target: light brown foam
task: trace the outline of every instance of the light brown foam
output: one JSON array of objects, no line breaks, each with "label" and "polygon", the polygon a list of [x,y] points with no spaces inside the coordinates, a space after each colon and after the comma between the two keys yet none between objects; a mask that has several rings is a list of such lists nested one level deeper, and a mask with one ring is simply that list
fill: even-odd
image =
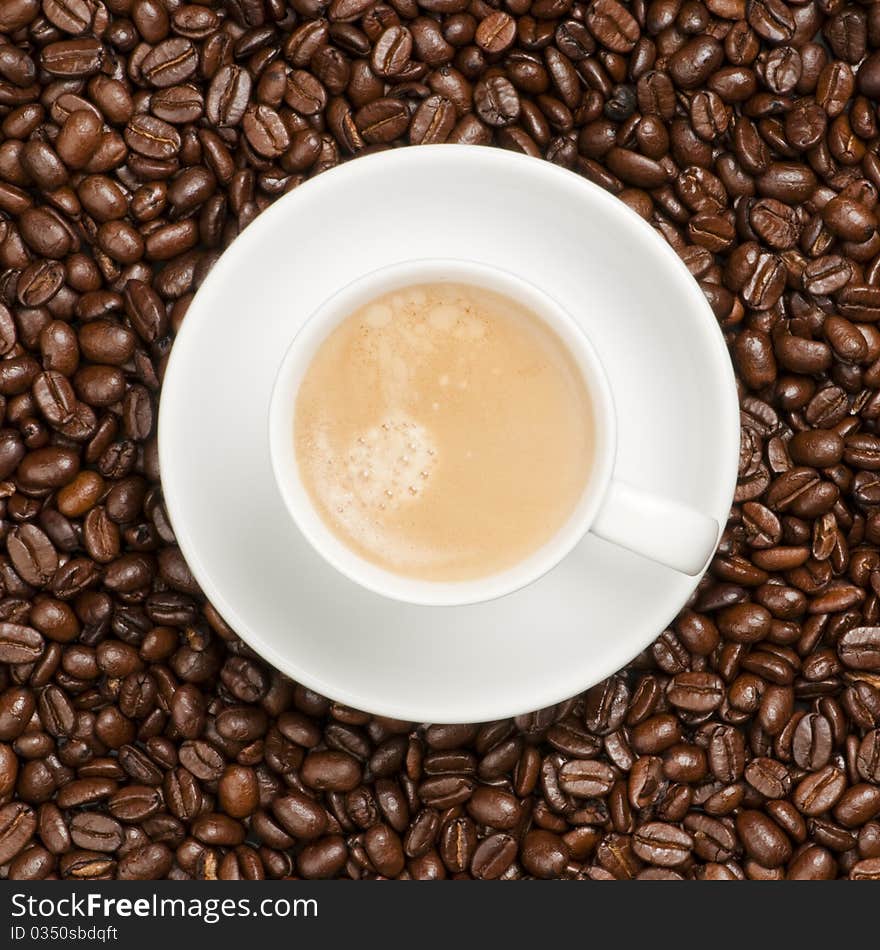
[{"label": "light brown foam", "polygon": [[572,513],[582,494],[592,461],[592,412],[583,376],[561,340],[534,313],[505,296],[469,285],[440,283],[406,287],[370,302],[345,319],[320,346],[300,386],[295,408],[295,450],[304,486],[323,520],[343,543],[367,560],[397,574],[435,581],[459,581],[487,576],[515,565],[551,539]]}]

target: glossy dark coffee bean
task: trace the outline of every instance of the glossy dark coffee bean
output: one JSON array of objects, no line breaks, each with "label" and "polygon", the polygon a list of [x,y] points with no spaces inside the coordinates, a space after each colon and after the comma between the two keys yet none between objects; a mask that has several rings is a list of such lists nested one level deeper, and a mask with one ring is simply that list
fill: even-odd
[{"label": "glossy dark coffee bean", "polygon": [[570,858],[570,851],[566,842],[555,833],[545,830],[532,830],[526,834],[522,844],[521,859],[525,869],[539,878],[557,878],[563,875]]},{"label": "glossy dark coffee bean", "polygon": [[411,33],[406,27],[395,24],[386,28],[376,39],[371,58],[371,65],[375,73],[386,78],[394,77],[402,74],[409,63],[413,47],[413,38]]},{"label": "glossy dark coffee bean", "polygon": [[13,802],[0,807],[0,858],[5,864],[22,852],[32,839],[37,827],[37,819],[33,809],[25,804]]},{"label": "glossy dark coffee bean", "polygon": [[119,880],[157,880],[166,877],[172,869],[174,855],[169,846],[160,842],[156,842],[138,847],[126,852],[120,859],[117,868],[117,876]]},{"label": "glossy dark coffee bean", "polygon": [[0,662],[9,664],[32,663],[38,660],[43,653],[45,645],[43,638],[38,631],[30,627],[8,622],[0,624]]},{"label": "glossy dark coffee bean", "polygon": [[476,878],[482,880],[492,880],[500,878],[511,866],[516,857],[517,849],[517,842],[511,835],[504,833],[497,833],[486,838],[478,844],[474,850],[470,865],[470,872]]},{"label": "glossy dark coffee bean", "polygon": [[475,85],[474,98],[476,110],[480,118],[490,126],[499,127],[511,124],[518,118],[521,107],[518,94],[512,84],[503,77],[492,77]]},{"label": "glossy dark coffee bean", "polygon": [[586,21],[587,26],[598,42],[611,51],[622,54],[630,52],[635,45],[640,33],[638,24],[626,7],[615,0],[595,0],[589,6]]},{"label": "glossy dark coffee bean", "polygon": [[744,810],[737,816],[736,826],[746,852],[763,867],[772,868],[785,863],[791,856],[791,843],[783,831],[772,819],[760,812]]},{"label": "glossy dark coffee bean", "polygon": [[675,867],[684,864],[688,859],[693,848],[693,839],[687,832],[675,826],[658,822],[649,822],[637,830],[633,838],[633,849],[636,855],[648,863],[664,867]]},{"label": "glossy dark coffee bean", "polygon": [[95,813],[84,812],[76,815],[71,822],[71,837],[74,844],[79,847],[89,850],[113,853],[120,848],[124,840],[122,826],[111,817]]}]

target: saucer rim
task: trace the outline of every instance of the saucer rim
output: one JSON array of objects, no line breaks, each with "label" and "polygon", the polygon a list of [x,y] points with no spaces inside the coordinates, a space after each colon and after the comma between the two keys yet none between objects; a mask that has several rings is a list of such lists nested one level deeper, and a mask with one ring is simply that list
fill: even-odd
[{"label": "saucer rim", "polygon": [[[488,691],[480,697],[459,694],[449,709],[432,702],[418,708],[383,696],[367,696],[332,683],[298,665],[293,656],[280,653],[243,619],[239,612],[213,580],[194,542],[172,477],[166,481],[164,472],[173,472],[175,463],[162,461],[170,457],[175,421],[171,404],[185,394],[178,365],[182,366],[198,337],[209,324],[211,314],[195,295],[172,348],[163,379],[158,418],[158,447],[163,496],[178,544],[205,597],[246,644],[274,667],[297,682],[339,702],[373,714],[417,722],[483,722],[515,716],[562,702],[620,670],[651,643],[681,610],[711,564],[711,557],[701,573],[689,578],[676,597],[674,609],[658,611],[650,634],[636,638],[642,645],[622,661],[612,650],[603,660],[591,660],[588,673],[578,664],[578,684],[572,689],[568,679],[553,678],[546,687],[540,683],[516,706]],[[717,460],[717,473],[727,472],[724,511],[709,512],[724,528],[733,499],[738,473],[740,413],[733,367],[720,327],[701,291],[676,252],[649,224],[611,194],[573,172],[542,160],[495,148],[460,145],[408,146],[347,161],[311,179],[270,206],[223,253],[201,286],[219,284],[234,275],[240,261],[256,247],[267,222],[290,212],[305,187],[314,201],[319,188],[331,189],[338,178],[366,174],[375,165],[437,160],[442,154],[455,161],[503,163],[523,174],[555,177],[566,189],[578,188],[620,221],[632,236],[635,245],[653,242],[656,250],[665,256],[694,304],[705,316],[706,333],[700,340],[700,358],[713,360],[719,402],[725,403],[724,416],[713,421],[714,430],[729,429],[718,441],[729,445],[726,461]],[[428,610],[467,610],[476,608],[424,607]]]}]

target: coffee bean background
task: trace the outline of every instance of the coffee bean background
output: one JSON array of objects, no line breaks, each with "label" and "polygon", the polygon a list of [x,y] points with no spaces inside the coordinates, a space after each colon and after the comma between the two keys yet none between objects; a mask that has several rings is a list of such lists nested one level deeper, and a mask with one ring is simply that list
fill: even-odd
[{"label": "coffee bean background", "polygon": [[[315,0],[4,0],[0,5],[0,818],[0,878],[538,877],[675,879],[880,878],[880,130],[880,4],[826,0]],[[275,198],[341,161],[389,146],[441,142],[499,146],[560,163],[610,191],[658,228],[698,280],[730,344],[740,384],[743,447],[735,502],[718,554],[686,610],[632,666],[573,700],[515,719],[475,725],[422,725],[379,718],[340,706],[282,677],[255,657],[203,598],[177,547],[162,500],[155,439],[156,408],[165,360],[194,292],[225,246]]]}]

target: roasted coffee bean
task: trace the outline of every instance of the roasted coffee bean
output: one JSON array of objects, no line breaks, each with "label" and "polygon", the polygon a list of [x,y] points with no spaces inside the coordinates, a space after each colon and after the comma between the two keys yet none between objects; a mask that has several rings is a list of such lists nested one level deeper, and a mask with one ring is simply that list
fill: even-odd
[{"label": "roasted coffee bean", "polygon": [[[443,825],[440,831],[440,854],[447,869],[453,873],[461,873],[466,871],[471,865],[474,858],[477,844],[477,833],[474,823],[468,818],[462,817],[452,819]],[[498,849],[503,851],[505,839],[498,839],[496,843],[502,846]],[[488,856],[485,852],[481,857],[488,864]]]},{"label": "roasted coffee bean", "polygon": [[13,802],[0,807],[0,860],[5,864],[22,852],[32,839],[37,827],[37,817],[32,808],[20,802]]},{"label": "roasted coffee bean", "polygon": [[602,761],[578,760],[571,760],[563,765],[559,771],[558,781],[561,788],[572,795],[580,797],[594,797],[606,795],[610,790],[616,777],[613,769]]},{"label": "roasted coffee bean", "polygon": [[128,823],[138,823],[155,814],[161,809],[163,803],[161,793],[155,788],[148,786],[128,785],[114,793],[109,800],[109,810],[112,816],[120,821]]},{"label": "roasted coffee bean", "polygon": [[43,638],[38,631],[30,627],[14,623],[2,622],[0,626],[0,662],[11,664],[22,663],[32,663],[38,660],[43,653],[45,646]]},{"label": "roasted coffee bean", "polygon": [[514,43],[516,36],[516,23],[513,17],[502,11],[496,11],[483,18],[477,27],[474,38],[477,45],[489,54],[496,55],[504,52]]},{"label": "roasted coffee bean", "polygon": [[857,627],[845,632],[838,642],[838,654],[843,664],[850,669],[870,671],[880,670],[880,627]]},{"label": "roasted coffee bean", "polygon": [[452,102],[438,95],[428,97],[422,102],[414,114],[410,124],[409,137],[411,144],[439,144],[446,141],[455,124],[456,118],[455,108]]},{"label": "roasted coffee bean", "polygon": [[376,871],[386,877],[396,877],[403,871],[405,864],[405,857],[402,844],[398,835],[394,830],[386,825],[380,823],[374,825],[365,832],[364,839],[364,848],[369,859]]},{"label": "roasted coffee bean", "polygon": [[132,150],[148,159],[165,160],[173,159],[181,148],[181,138],[175,127],[157,117],[144,114],[134,114],[125,129],[125,141]]},{"label": "roasted coffee bean", "polygon": [[218,784],[218,799],[221,806],[226,813],[235,818],[244,818],[255,812],[259,804],[259,792],[257,776],[251,767],[243,766],[230,766],[225,771]]},{"label": "roasted coffee bean", "polygon": [[471,873],[475,878],[483,880],[492,880],[500,878],[514,862],[517,852],[517,840],[507,833],[497,833],[483,839],[474,850],[469,869]]},{"label": "roasted coffee bean", "polygon": [[247,107],[252,87],[251,75],[243,68],[229,63],[220,67],[214,75],[206,96],[206,113],[209,120],[216,126],[235,126],[239,124]]},{"label": "roasted coffee bean", "polygon": [[190,821],[202,810],[204,803],[202,792],[198,782],[192,773],[187,768],[178,768],[166,772],[162,786],[164,801],[167,808],[175,817],[182,821]]},{"label": "roasted coffee bean", "polygon": [[160,842],[154,842],[128,851],[121,857],[117,866],[117,876],[119,880],[150,880],[161,879],[167,876],[172,868],[174,856],[171,850],[167,845]]},{"label": "roasted coffee bean", "polygon": [[379,98],[363,106],[355,115],[355,122],[360,133],[367,142],[374,144],[382,144],[390,142],[404,134],[410,123],[409,111],[401,100],[393,98]]},{"label": "roasted coffee bean", "polygon": [[721,782],[729,783],[737,781],[742,775],[745,767],[745,741],[742,733],[729,726],[716,726],[710,733],[707,752],[710,771]]},{"label": "roasted coffee bean", "polygon": [[139,64],[139,71],[144,80],[152,86],[162,88],[176,85],[186,81],[195,73],[198,65],[198,52],[191,42],[184,37],[171,37],[153,47]]},{"label": "roasted coffee bean", "polygon": [[245,836],[245,828],[241,823],[221,813],[205,813],[196,818],[192,825],[192,834],[198,841],[210,846],[233,847],[243,843]]},{"label": "roasted coffee bean", "polygon": [[508,125],[516,121],[520,113],[520,102],[518,94],[510,81],[501,76],[496,76],[482,81],[475,86],[474,93],[474,99],[476,110],[480,118],[489,125],[495,127],[500,127]]},{"label": "roasted coffee bean", "polygon": [[521,809],[519,803],[514,796],[499,789],[483,787],[476,789],[466,806],[469,814],[480,824],[503,830],[508,830],[515,827],[521,816]]},{"label": "roasted coffee bean", "polygon": [[342,868],[348,857],[348,851],[344,839],[337,835],[330,835],[306,846],[300,853],[297,859],[297,869],[302,877],[308,879],[317,879],[334,877]]},{"label": "roasted coffee bean", "polygon": [[744,810],[736,817],[736,827],[747,853],[763,867],[773,868],[785,863],[790,858],[792,850],[790,841],[782,830],[772,819],[760,812],[752,810]]},{"label": "roasted coffee bean", "polygon": [[168,317],[165,306],[158,294],[153,288],[139,280],[131,279],[126,283],[124,295],[125,309],[134,329],[145,342],[152,343],[159,339],[167,331]]},{"label": "roasted coffee bean", "polygon": [[411,54],[413,50],[413,38],[411,32],[406,27],[396,24],[387,27],[376,39],[371,58],[371,64],[374,71],[377,75],[387,78],[398,76],[403,72],[409,63]]},{"label": "roasted coffee bean", "polygon": [[558,835],[548,830],[533,829],[526,834],[522,842],[521,855],[523,866],[528,872],[539,878],[558,878],[562,875],[570,859],[570,850],[565,840]]},{"label": "roasted coffee bean", "polygon": [[52,76],[68,78],[83,78],[99,72],[103,63],[105,51],[99,40],[93,37],[86,37],[79,39],[61,40],[49,44],[41,51],[40,60],[42,68]]},{"label": "roasted coffee bean", "polygon": [[781,763],[768,758],[756,757],[747,765],[744,775],[746,782],[767,799],[782,799],[791,790],[791,779],[788,769]]},{"label": "roasted coffee bean", "polygon": [[75,850],[62,856],[59,865],[63,878],[75,880],[111,880],[115,875],[117,863],[109,857],[93,851]]},{"label": "roasted coffee bean", "polygon": [[349,791],[359,784],[361,777],[361,769],[356,760],[346,752],[328,751],[309,753],[303,762],[301,773],[303,782],[310,787],[321,790]]},{"label": "roasted coffee bean", "polygon": [[47,0],[43,5],[43,11],[48,21],[66,34],[77,35],[87,32],[93,21],[95,14],[95,5],[86,0]]},{"label": "roasted coffee bean", "polygon": [[34,252],[48,258],[55,259],[64,258],[75,246],[74,236],[57,214],[47,208],[31,207],[23,211],[18,221],[21,238]]},{"label": "roasted coffee bean", "polygon": [[880,732],[875,729],[865,735],[859,744],[857,756],[857,767],[859,775],[866,781],[875,782],[880,774]]},{"label": "roasted coffee bean", "polygon": [[597,41],[611,51],[622,54],[630,52],[637,42],[640,32],[638,24],[626,7],[614,0],[593,0],[587,11],[586,24]]},{"label": "roasted coffee bean", "polygon": [[599,735],[605,735],[614,731],[622,725],[626,716],[630,695],[628,687],[623,679],[613,676],[587,691],[584,712],[584,721],[590,731]]},{"label": "roasted coffee bean", "polygon": [[290,143],[290,137],[287,129],[277,112],[268,105],[258,105],[246,110],[242,119],[242,128],[249,143],[256,153],[267,158],[276,158],[286,151]]},{"label": "roasted coffee bean", "polygon": [[113,853],[120,848],[124,840],[122,826],[111,817],[97,813],[84,812],[78,814],[72,819],[70,828],[71,838],[74,844],[78,847],[94,851]]},{"label": "roasted coffee bean", "polygon": [[847,789],[838,801],[833,810],[834,817],[840,824],[847,828],[856,828],[875,818],[880,812],[880,791],[874,785],[866,783],[859,783]]},{"label": "roasted coffee bean", "polygon": [[88,322],[78,331],[77,340],[82,356],[93,362],[120,366],[126,363],[134,353],[136,342],[134,334],[126,328],[109,320],[96,319]]},{"label": "roasted coffee bean", "polygon": [[667,691],[667,695],[671,703],[676,707],[694,713],[704,713],[718,708],[722,703],[724,696],[724,685],[720,677],[705,673],[693,673],[683,672],[674,676]]},{"label": "roasted coffee bean", "polygon": [[68,168],[77,169],[85,167],[98,148],[101,140],[102,124],[101,119],[91,110],[78,110],[71,113],[65,121],[55,142],[56,151]]},{"label": "roasted coffee bean", "polygon": [[637,830],[633,838],[633,851],[641,860],[663,867],[676,867],[685,863],[689,857],[694,845],[691,835],[676,826],[659,822],[648,822]]}]

